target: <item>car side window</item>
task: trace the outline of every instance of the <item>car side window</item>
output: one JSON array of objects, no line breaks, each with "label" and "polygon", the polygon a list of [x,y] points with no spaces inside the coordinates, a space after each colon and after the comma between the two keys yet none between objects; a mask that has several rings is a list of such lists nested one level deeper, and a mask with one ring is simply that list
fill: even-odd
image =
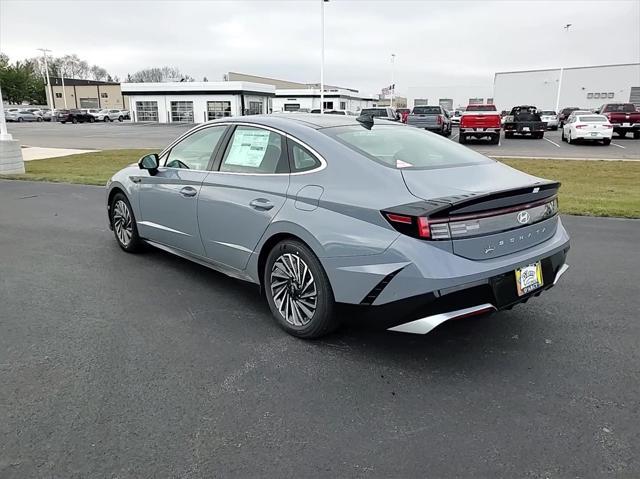
[{"label": "car side window", "polygon": [[290,140],[290,158],[292,159],[291,172],[300,172],[312,170],[320,166],[321,164],[320,160],[305,148]]},{"label": "car side window", "polygon": [[210,160],[217,146],[226,130],[226,126],[221,125],[202,129],[187,137],[173,147],[169,153],[166,161],[165,166],[171,168],[178,168],[198,170],[206,170]]},{"label": "car side window", "polygon": [[264,174],[285,173],[289,172],[284,137],[272,131],[256,127],[244,126],[237,126],[230,140],[222,162],[220,166],[220,171],[225,172]]}]

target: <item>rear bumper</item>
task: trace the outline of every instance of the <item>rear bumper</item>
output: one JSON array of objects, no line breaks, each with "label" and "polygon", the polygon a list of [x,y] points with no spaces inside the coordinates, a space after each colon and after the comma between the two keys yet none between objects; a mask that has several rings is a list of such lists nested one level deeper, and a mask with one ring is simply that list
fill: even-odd
[{"label": "rear bumper", "polygon": [[640,123],[635,123],[631,124],[631,123],[627,124],[623,123],[621,124],[612,124],[614,133],[615,132],[622,132],[620,131],[629,132],[640,131]]},{"label": "rear bumper", "polygon": [[500,135],[501,128],[478,128],[460,127],[460,134],[463,134],[471,136],[479,136],[496,135]]}]

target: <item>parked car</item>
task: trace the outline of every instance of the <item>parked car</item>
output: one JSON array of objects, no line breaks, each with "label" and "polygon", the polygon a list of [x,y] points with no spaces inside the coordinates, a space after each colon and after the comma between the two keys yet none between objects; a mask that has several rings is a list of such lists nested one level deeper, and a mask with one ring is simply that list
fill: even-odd
[{"label": "parked car", "polygon": [[500,140],[501,126],[501,117],[494,105],[481,105],[476,104],[472,105],[468,105],[465,111],[461,116],[459,132],[459,143],[466,143],[468,138],[488,138],[491,144],[498,144]]},{"label": "parked car", "polygon": [[[107,220],[118,244],[125,252],[138,252],[147,244],[260,286],[277,324],[293,335],[306,338],[320,337],[339,326],[336,303],[370,306],[388,312],[381,321],[393,331],[428,331],[444,321],[513,307],[554,286],[565,271],[570,241],[557,212],[558,183],[526,174],[441,137],[396,123],[363,116],[297,114],[218,119],[192,128],[158,154],[150,154],[115,174],[106,185]],[[401,310],[409,304],[414,314]]]},{"label": "parked car", "polygon": [[93,108],[86,108],[82,109],[78,109],[84,113],[92,115],[94,118],[95,119],[102,110]]},{"label": "parked car", "polygon": [[613,127],[606,116],[592,113],[590,114],[571,114],[565,122],[561,135],[562,140],[572,144],[578,140],[601,141],[605,145],[610,145],[613,132]]},{"label": "parked car", "polygon": [[540,112],[541,120],[542,121],[546,122],[546,128],[554,131],[558,130],[558,116],[556,112],[551,110],[544,110]]},{"label": "parked car", "polygon": [[562,128],[566,120],[569,116],[569,115],[575,111],[583,111],[585,110],[578,107],[567,107],[562,109],[558,115],[558,125],[561,129]]},{"label": "parked car", "polygon": [[98,113],[94,115],[96,121],[101,121],[108,122],[116,120],[122,122],[124,119],[124,114],[121,110],[113,109],[101,109]]},{"label": "parked car", "polygon": [[503,125],[505,133],[505,138],[513,138],[515,134],[524,136],[529,135],[534,138],[540,139],[543,138],[546,127],[546,123],[542,121],[536,106],[522,105],[513,107],[509,115],[506,116]]},{"label": "parked car", "polygon": [[130,112],[129,110],[122,110],[122,113],[125,120],[129,120],[131,119]]},{"label": "parked car", "polygon": [[411,110],[408,108],[397,108],[396,111],[400,116],[400,121],[403,123],[407,123],[407,118],[410,113]]},{"label": "parked car", "polygon": [[446,111],[442,106],[428,106],[415,106],[407,118],[407,125],[435,132],[439,133],[444,136],[451,136],[452,126],[447,109]]},{"label": "parked car", "polygon": [[607,117],[609,121],[613,126],[613,132],[617,134],[621,137],[625,137],[627,133],[631,132],[634,139],[640,139],[640,113],[635,111],[635,105],[631,103],[612,103],[604,105],[597,110],[598,113]]},{"label": "parked car", "polygon": [[95,121],[94,116],[78,109],[58,109],[56,116],[57,120],[63,124],[70,122],[75,124],[78,123],[90,122],[91,123]]},{"label": "parked car", "polygon": [[372,108],[364,108],[360,111],[360,115],[365,116],[370,116],[374,118],[379,118],[388,120],[393,121],[400,121],[400,116],[395,109],[388,107],[374,107]]},{"label": "parked car", "polygon": [[27,110],[22,109],[20,110],[14,110],[5,112],[5,117],[6,121],[13,122],[39,122],[43,121],[42,116],[36,114],[32,112]]},{"label": "parked car", "polygon": [[46,109],[43,113],[42,118],[43,116],[43,121],[52,121],[52,117],[53,118],[54,122],[57,117],[58,110],[53,110],[53,114],[50,109]]}]

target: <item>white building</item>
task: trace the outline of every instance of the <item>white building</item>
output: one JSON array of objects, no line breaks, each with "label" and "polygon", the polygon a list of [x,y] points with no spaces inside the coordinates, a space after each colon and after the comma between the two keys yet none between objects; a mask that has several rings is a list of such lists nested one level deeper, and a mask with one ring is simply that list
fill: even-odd
[{"label": "white building", "polygon": [[190,122],[201,123],[218,118],[229,116],[238,116],[268,113],[272,109],[271,102],[275,94],[275,86],[266,84],[235,81],[223,82],[178,82],[156,83],[121,83],[122,95],[128,98],[132,120],[166,123],[177,122]]},{"label": "white building", "polygon": [[[309,111],[315,109],[320,109],[320,88],[303,88],[301,89],[277,89],[273,101],[273,111],[299,111],[297,110]],[[358,94],[358,91],[344,88],[337,88],[325,87],[324,96],[324,109],[357,112],[363,108],[374,106],[376,100],[371,97],[365,97]]]},{"label": "white building", "polygon": [[[559,107],[578,107],[590,109],[611,102],[631,102],[640,107],[640,63],[568,68],[564,69],[560,95]],[[496,73],[494,80],[494,100],[499,110],[508,110],[517,105],[534,105],[543,110],[555,110],[560,74],[560,69],[535,70]]]}]

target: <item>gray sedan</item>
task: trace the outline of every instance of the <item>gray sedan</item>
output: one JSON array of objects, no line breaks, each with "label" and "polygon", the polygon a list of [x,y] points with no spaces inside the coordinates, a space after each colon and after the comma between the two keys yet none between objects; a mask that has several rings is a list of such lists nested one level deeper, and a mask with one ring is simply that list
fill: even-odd
[{"label": "gray sedan", "polygon": [[527,175],[430,132],[367,116],[354,117],[333,115],[287,114],[221,119],[194,127],[158,154],[151,154],[114,175],[107,185],[106,200],[109,224],[121,249],[135,253],[150,245],[227,274],[259,285],[278,324],[295,336],[313,339],[337,328],[336,303],[364,306],[377,312],[381,326],[396,331],[425,333],[447,320],[511,308],[553,286],[565,271],[569,239],[556,210],[559,183]]},{"label": "gray sedan", "polygon": [[5,115],[6,121],[19,122],[23,122],[27,121],[32,122],[36,121],[37,122],[43,121],[42,116],[37,114],[34,112],[26,110],[18,110],[16,111],[7,111]]}]

